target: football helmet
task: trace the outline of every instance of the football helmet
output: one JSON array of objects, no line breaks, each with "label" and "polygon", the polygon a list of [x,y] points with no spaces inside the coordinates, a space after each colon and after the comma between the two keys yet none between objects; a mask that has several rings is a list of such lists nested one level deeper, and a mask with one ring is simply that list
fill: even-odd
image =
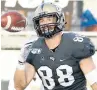
[{"label": "football helmet", "polygon": [[[38,35],[42,37],[49,38],[50,38],[59,32],[63,30],[64,30],[65,25],[64,14],[62,13],[62,9],[51,3],[44,3],[39,6],[37,8],[35,12],[35,15],[33,19],[34,27]],[[51,17],[49,16],[56,17],[56,22],[55,22],[44,24],[41,25],[39,22],[40,19],[44,17]],[[54,26],[53,30],[49,30],[52,29],[49,27]]]}]

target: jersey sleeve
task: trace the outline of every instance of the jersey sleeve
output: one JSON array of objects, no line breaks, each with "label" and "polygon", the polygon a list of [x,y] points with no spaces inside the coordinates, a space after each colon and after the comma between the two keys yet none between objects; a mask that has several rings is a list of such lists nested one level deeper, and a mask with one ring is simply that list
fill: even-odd
[{"label": "jersey sleeve", "polygon": [[72,40],[74,40],[74,46],[73,55],[76,59],[80,60],[91,56],[95,53],[95,48],[93,44],[90,40],[89,38],[80,36],[77,36],[77,38]]}]

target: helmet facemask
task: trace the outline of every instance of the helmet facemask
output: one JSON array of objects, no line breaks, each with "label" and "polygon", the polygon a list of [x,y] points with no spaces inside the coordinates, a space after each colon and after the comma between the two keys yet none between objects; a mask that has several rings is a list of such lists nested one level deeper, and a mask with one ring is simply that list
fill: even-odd
[{"label": "helmet facemask", "polygon": [[[34,26],[34,27],[36,31],[39,36],[47,38],[51,38],[53,36],[57,33],[63,30],[64,24],[62,27],[62,23],[60,23],[62,17],[63,16],[58,14],[60,13],[54,12],[49,12],[51,13],[45,12],[41,12],[40,14],[39,12],[37,16],[33,18]],[[56,20],[56,21],[44,24],[41,24],[40,22],[42,18],[46,18],[44,17],[48,18],[51,17]],[[61,25],[61,29],[60,27]],[[63,22],[64,22],[64,21],[63,20]]]}]

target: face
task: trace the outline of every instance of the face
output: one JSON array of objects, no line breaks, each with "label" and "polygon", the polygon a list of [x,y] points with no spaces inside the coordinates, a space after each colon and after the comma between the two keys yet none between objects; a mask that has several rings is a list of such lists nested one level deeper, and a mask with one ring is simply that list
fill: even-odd
[{"label": "face", "polygon": [[54,27],[53,23],[56,23],[56,17],[50,16],[46,16],[48,17],[44,17],[40,18],[39,22],[41,30],[49,30],[47,29],[51,30],[54,30],[55,25]]}]

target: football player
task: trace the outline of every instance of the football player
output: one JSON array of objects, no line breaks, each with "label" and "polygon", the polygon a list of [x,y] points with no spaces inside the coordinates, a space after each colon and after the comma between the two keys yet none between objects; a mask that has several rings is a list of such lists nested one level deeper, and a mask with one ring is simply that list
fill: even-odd
[{"label": "football player", "polygon": [[79,35],[72,33],[62,33],[62,32],[64,29],[65,23],[64,16],[61,9],[55,5],[50,3],[45,3],[36,8],[35,15],[33,19],[34,25],[34,27],[39,37],[36,41],[26,43],[23,49],[19,59],[18,64],[14,77],[15,89],[18,90],[24,90],[25,86],[26,88],[27,86],[34,77],[35,73],[37,72],[42,81],[44,88],[44,90],[87,90],[86,87],[86,79],[88,80],[91,85],[93,89],[93,90],[97,90],[97,73],[96,68],[94,64],[91,56],[94,54],[95,50],[93,45],[89,39],[87,37]]}]

